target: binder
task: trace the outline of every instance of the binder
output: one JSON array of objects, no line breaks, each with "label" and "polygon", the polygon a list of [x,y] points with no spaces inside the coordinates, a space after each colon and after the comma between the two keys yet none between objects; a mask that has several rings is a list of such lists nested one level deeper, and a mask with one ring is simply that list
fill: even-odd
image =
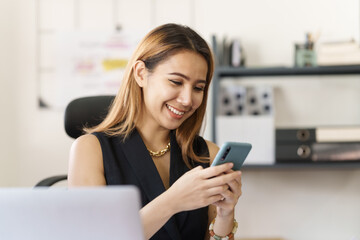
[{"label": "binder", "polygon": [[360,161],[360,143],[342,143],[322,143],[300,144],[281,144],[276,146],[276,161],[280,163],[297,163],[320,162],[335,162]]},{"label": "binder", "polygon": [[283,163],[292,163],[326,161],[360,161],[360,133],[357,132],[360,128],[352,127],[321,127],[317,128],[308,128],[298,129],[294,128],[284,129],[276,129],[276,150],[275,154],[276,158],[276,162]]},{"label": "binder", "polygon": [[286,144],[290,142],[293,143],[297,143],[316,142],[316,129],[314,128],[300,128],[298,129],[294,128],[290,128],[292,129],[276,129],[276,142],[279,143],[284,143]]},{"label": "binder", "polygon": [[289,143],[291,144],[277,144],[276,147],[276,162],[283,163],[289,163],[294,162],[299,163],[304,162],[311,162],[312,160],[313,149],[311,144],[293,144]]},{"label": "binder", "polygon": [[328,127],[322,126],[324,127],[308,128],[298,128],[276,129],[276,142],[283,142],[287,143],[292,142],[353,142],[360,142],[360,126],[344,126]]}]

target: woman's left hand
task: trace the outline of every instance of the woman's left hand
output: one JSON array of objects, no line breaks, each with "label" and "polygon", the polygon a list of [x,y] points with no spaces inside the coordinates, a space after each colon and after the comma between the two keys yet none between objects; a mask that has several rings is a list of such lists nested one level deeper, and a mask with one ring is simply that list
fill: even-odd
[{"label": "woman's left hand", "polygon": [[[221,194],[223,197],[223,199],[214,203],[216,207],[217,211],[217,216],[220,217],[224,217],[235,214],[234,213],[234,209],[238,201],[238,200],[242,193],[241,189],[242,185],[241,180],[241,175],[235,179],[228,183],[229,188]],[[227,174],[233,172],[233,170],[229,170],[229,171],[224,174]]]}]

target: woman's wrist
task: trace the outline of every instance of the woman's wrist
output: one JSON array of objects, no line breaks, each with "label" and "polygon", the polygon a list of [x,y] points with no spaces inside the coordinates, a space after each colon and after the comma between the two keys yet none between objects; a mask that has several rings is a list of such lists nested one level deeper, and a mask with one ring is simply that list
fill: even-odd
[{"label": "woman's wrist", "polygon": [[150,202],[140,210],[140,215],[142,222],[144,226],[144,232],[146,239],[151,238],[176,212],[176,202],[172,200],[170,195],[166,192],[160,195]]},{"label": "woman's wrist", "polygon": [[181,205],[182,204],[178,204],[177,199],[172,192],[170,188],[169,189],[164,192],[164,193],[160,195],[163,199],[164,206],[168,206],[167,207],[171,216],[176,214],[177,213],[181,211],[181,209],[179,208]]},{"label": "woman's wrist", "polygon": [[226,236],[230,233],[232,232],[234,225],[234,212],[231,212],[233,213],[225,216],[221,216],[217,215],[213,224],[212,229],[213,233],[217,235],[218,236]]},{"label": "woman's wrist", "polygon": [[214,227],[216,220],[216,218],[214,218],[211,223],[209,227],[209,233],[212,238],[216,240],[226,240],[233,239],[238,227],[238,224],[236,220],[234,218],[233,222],[233,226],[231,232],[230,232],[226,235],[223,234],[219,235],[214,232]]},{"label": "woman's wrist", "polygon": [[219,218],[228,219],[233,219],[234,217],[234,209],[229,211],[225,211],[220,208],[217,208],[217,216],[215,217]]}]

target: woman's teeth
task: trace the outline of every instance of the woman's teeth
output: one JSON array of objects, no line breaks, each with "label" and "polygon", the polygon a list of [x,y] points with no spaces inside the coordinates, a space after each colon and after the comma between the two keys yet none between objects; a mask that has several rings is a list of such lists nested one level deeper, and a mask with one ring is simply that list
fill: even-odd
[{"label": "woman's teeth", "polygon": [[182,115],[186,112],[181,112],[168,105],[166,105],[169,110],[174,113],[178,115]]}]

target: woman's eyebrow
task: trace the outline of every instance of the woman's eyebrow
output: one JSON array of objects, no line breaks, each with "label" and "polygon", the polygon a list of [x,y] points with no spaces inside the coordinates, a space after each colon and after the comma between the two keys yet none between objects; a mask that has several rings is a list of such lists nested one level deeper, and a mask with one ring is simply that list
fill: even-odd
[{"label": "woman's eyebrow", "polygon": [[[181,73],[177,72],[172,72],[168,74],[170,75],[174,75],[179,76],[187,80],[191,80],[189,79],[191,78]],[[205,80],[197,80],[197,82],[204,83],[206,84],[208,82]]]}]

